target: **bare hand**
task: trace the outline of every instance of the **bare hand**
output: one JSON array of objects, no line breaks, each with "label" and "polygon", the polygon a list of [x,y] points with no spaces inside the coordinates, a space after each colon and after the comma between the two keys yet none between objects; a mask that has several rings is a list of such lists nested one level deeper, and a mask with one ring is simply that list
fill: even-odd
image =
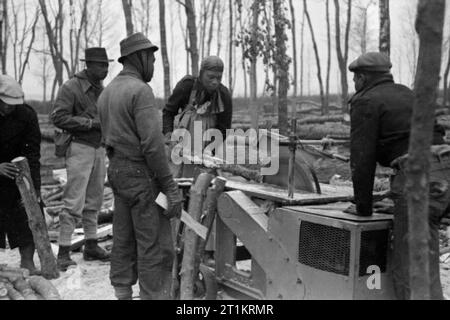
[{"label": "bare hand", "polygon": [[13,164],[9,163],[1,163],[0,166],[0,176],[2,176],[13,180],[20,174],[20,170]]}]

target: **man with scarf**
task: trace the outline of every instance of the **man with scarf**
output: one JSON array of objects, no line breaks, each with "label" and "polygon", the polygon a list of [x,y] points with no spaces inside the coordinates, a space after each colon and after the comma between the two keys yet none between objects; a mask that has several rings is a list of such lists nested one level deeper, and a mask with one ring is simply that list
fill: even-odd
[{"label": "man with scarf", "polygon": [[171,142],[171,137],[174,130],[175,122],[175,118],[178,116],[180,120],[178,126],[188,130],[193,137],[193,125],[195,121],[201,121],[202,125],[203,133],[209,129],[220,129],[224,139],[226,138],[226,130],[231,128],[233,107],[231,95],[229,91],[221,82],[224,69],[223,61],[219,57],[211,56],[204,59],[201,64],[200,74],[198,78],[189,75],[184,77],[176,86],[163,111],[163,132],[168,143]]},{"label": "man with scarf", "polygon": [[[371,216],[373,211],[373,188],[377,162],[384,167],[392,167],[395,173],[391,180],[391,195],[394,202],[394,236],[392,262],[392,271],[395,292],[398,299],[410,299],[409,272],[408,223],[408,212],[405,188],[405,171],[411,126],[412,110],[415,98],[413,93],[409,88],[395,83],[390,72],[392,65],[388,56],[377,52],[371,52],[362,55],[348,67],[354,75],[356,93],[350,102],[351,106],[351,164],[356,206],[356,213],[353,207],[346,212],[364,216]],[[432,299],[443,299],[443,294],[440,280],[439,257],[439,228],[440,222],[450,204],[450,147],[445,144],[443,138],[445,132],[442,127],[436,125],[434,131],[430,176],[430,206],[429,210],[430,242],[430,290]]]},{"label": "man with scarf", "polygon": [[28,224],[28,220],[15,179],[19,175],[19,170],[11,161],[18,157],[26,157],[29,163],[33,184],[37,195],[40,196],[40,149],[41,137],[38,120],[36,113],[31,107],[24,103],[24,94],[20,85],[11,77],[4,75],[0,75],[0,249],[6,248],[5,236],[7,236],[10,249],[19,248],[21,259],[21,267],[29,270],[33,274],[37,273],[33,259],[35,251],[35,246],[32,233]]},{"label": "man with scarf", "polygon": [[[132,300],[132,287],[139,281],[141,300],[170,299],[171,275],[174,253],[171,233],[170,218],[181,216],[181,206],[182,200],[177,184],[172,177],[165,152],[165,146],[153,91],[147,83],[153,79],[156,46],[141,33],[136,33],[121,41],[121,56],[118,61],[123,64],[123,70],[105,89],[99,99],[98,107],[103,134],[109,160],[108,177],[115,195],[115,209],[113,225],[113,245],[111,261],[110,279],[119,300]],[[168,208],[165,212],[156,205],[155,200],[161,191],[168,197]]]},{"label": "man with scarf", "polygon": [[97,109],[97,100],[103,89],[102,81],[106,78],[110,61],[104,48],[88,48],[85,52],[85,59],[80,60],[86,62],[86,69],[77,74],[60,88],[50,118],[55,126],[71,134],[71,142],[65,156],[67,173],[67,184],[65,188],[63,197],[64,207],[59,217],[60,223],[59,250],[57,260],[58,267],[62,271],[66,271],[68,267],[76,264],[70,257],[71,238],[74,230],[81,219],[86,241],[83,254],[83,258],[88,261],[93,260],[109,261],[109,254],[98,245],[97,241],[98,213],[102,205],[105,178],[106,174],[105,159],[105,149],[101,146],[102,134]]}]

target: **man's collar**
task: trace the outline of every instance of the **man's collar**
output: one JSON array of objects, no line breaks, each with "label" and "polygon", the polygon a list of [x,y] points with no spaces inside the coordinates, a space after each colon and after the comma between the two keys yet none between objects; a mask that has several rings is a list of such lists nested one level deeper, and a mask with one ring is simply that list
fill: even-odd
[{"label": "man's collar", "polygon": [[355,93],[351,99],[349,101],[350,104],[358,97],[363,95],[370,90],[375,87],[383,83],[394,83],[394,80],[392,74],[386,74],[376,78],[372,81],[366,85],[362,89]]},{"label": "man's collar", "polygon": [[140,80],[144,81],[142,76],[134,66],[127,64],[125,64],[123,69],[120,73],[120,75],[126,75],[131,76]]}]

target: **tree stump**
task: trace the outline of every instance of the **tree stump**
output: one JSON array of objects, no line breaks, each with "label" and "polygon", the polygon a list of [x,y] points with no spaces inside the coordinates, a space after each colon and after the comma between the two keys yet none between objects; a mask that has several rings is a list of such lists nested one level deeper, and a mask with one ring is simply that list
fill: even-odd
[{"label": "tree stump", "polygon": [[59,273],[57,268],[56,261],[52,251],[48,234],[46,223],[43,214],[39,205],[35,189],[31,177],[29,165],[26,158],[21,157],[13,160],[12,163],[16,165],[20,170],[21,174],[16,179],[16,183],[20,192],[21,196],[28,218],[30,228],[32,232],[34,241],[41,263],[42,275],[47,279],[55,279],[59,277]]}]

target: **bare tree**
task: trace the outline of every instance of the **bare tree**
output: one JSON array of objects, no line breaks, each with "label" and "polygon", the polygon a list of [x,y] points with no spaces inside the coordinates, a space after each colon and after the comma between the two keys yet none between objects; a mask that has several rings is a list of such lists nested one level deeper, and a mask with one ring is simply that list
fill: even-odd
[{"label": "bare tree", "polygon": [[259,52],[258,45],[258,38],[260,7],[260,0],[254,0],[251,7],[252,13],[251,41],[250,50],[248,57],[250,61],[250,70],[249,74],[250,82],[250,94],[251,100],[250,104],[251,116],[252,128],[258,129],[259,125],[259,113],[257,99],[257,61]]},{"label": "bare tree", "polygon": [[282,134],[288,134],[288,125],[287,103],[288,105],[287,96],[289,88],[289,65],[291,61],[287,54],[287,50],[286,41],[287,37],[286,33],[287,21],[285,14],[285,9],[283,4],[283,0],[273,0],[274,19],[275,29],[276,47],[275,64],[277,69],[277,73],[279,81],[278,92],[278,126]]},{"label": "bare tree", "polygon": [[295,10],[293,0],[289,0],[290,9],[291,13],[291,25],[293,48],[293,59],[294,77],[293,81],[294,93],[294,97],[297,97],[298,91],[298,69],[297,48],[296,25]]},{"label": "bare tree", "polygon": [[64,68],[70,76],[70,69],[69,64],[63,55],[64,51],[63,41],[64,25],[63,4],[63,0],[58,0],[57,4],[58,4],[54,19],[54,25],[51,24],[50,17],[45,0],[39,0],[43,19],[44,19],[50,52],[55,71],[55,78],[52,90],[52,101],[54,97],[57,85],[62,86],[64,78],[63,76]]},{"label": "bare tree", "polygon": [[[87,18],[88,0],[83,0],[81,10],[81,18],[78,26],[77,24],[75,8],[73,0],[70,0],[70,15],[71,19],[70,36],[70,54],[71,60],[70,69],[70,73],[69,77],[72,77],[78,71],[79,65],[79,58],[81,43],[81,37],[84,30],[86,34]],[[85,42],[88,42],[87,35],[85,37]]]},{"label": "bare tree", "polygon": [[187,22],[187,28],[189,36],[189,46],[187,49],[190,55],[191,59],[192,73],[194,76],[198,76],[199,72],[199,57],[198,44],[197,29],[195,9],[194,5],[192,0],[184,0],[184,2],[181,0],[175,0],[179,3],[184,6],[186,12]]},{"label": "bare tree", "polygon": [[133,11],[132,0],[122,0],[122,4],[125,17],[127,34],[129,36],[133,34],[134,32],[133,18],[132,11]]},{"label": "bare tree", "polygon": [[217,4],[218,0],[213,0],[213,3],[211,11],[211,15],[209,31],[208,39],[207,44],[207,54],[205,55],[210,56],[211,54],[211,49],[214,31],[215,11],[216,13]]},{"label": "bare tree", "polygon": [[429,201],[429,189],[430,149],[432,142],[432,134],[435,118],[435,109],[441,64],[445,4],[445,0],[437,0],[433,1],[419,0],[416,27],[420,40],[419,58],[415,89],[416,100],[414,106],[407,170],[406,192],[407,196],[409,225],[408,229],[411,300],[430,300],[429,229],[428,219]]},{"label": "bare tree", "polygon": [[325,113],[328,113],[329,106],[330,82],[331,60],[331,36],[330,15],[330,10],[329,0],[326,0],[326,11],[327,33],[327,61],[326,82],[325,88],[324,109]]},{"label": "bare tree", "polygon": [[450,39],[449,37],[448,45],[449,49],[448,58],[445,71],[443,80],[444,84],[443,102],[443,106],[447,106],[447,102],[450,106],[450,100],[449,85],[450,65]]},{"label": "bare tree", "polygon": [[0,49],[1,61],[2,73],[5,74],[7,73],[7,67],[6,69],[7,61],[8,39],[9,30],[8,11],[8,1],[6,0],[1,0],[0,3]]},{"label": "bare tree", "polygon": [[132,10],[133,25],[141,32],[148,36],[150,31],[151,19],[151,14],[152,10],[151,6],[152,0],[141,0],[138,2],[134,1],[133,5]]},{"label": "bare tree", "polygon": [[229,76],[228,81],[229,79],[229,85],[228,87],[232,95],[233,89],[233,62],[234,34],[234,28],[233,22],[234,24],[233,5],[233,0],[229,0],[229,56],[228,54],[229,60]]},{"label": "bare tree", "polygon": [[370,28],[369,23],[370,14],[369,11],[374,4],[374,0],[360,0],[353,4],[355,11],[351,31],[352,49],[358,54],[364,54],[369,51],[369,47],[371,46],[375,39],[373,30]]},{"label": "bare tree", "polygon": [[380,26],[379,47],[379,51],[384,53],[390,56],[390,46],[391,48],[390,41],[390,4],[389,0],[379,0],[380,22]]},{"label": "bare tree", "polygon": [[317,76],[319,84],[321,101],[322,110],[322,114],[327,114],[328,112],[328,105],[326,105],[326,103],[324,93],[324,89],[321,70],[320,58],[317,43],[315,38],[314,29],[312,25],[311,19],[308,11],[307,2],[306,0],[303,0],[304,6],[305,16],[306,16],[309,27],[313,45],[316,60],[317,70]]},{"label": "bare tree", "polygon": [[348,59],[349,41],[349,37],[351,22],[352,0],[348,0],[347,17],[347,21],[345,30],[344,43],[344,50],[342,50],[341,36],[340,17],[340,9],[339,0],[334,0],[335,8],[335,17],[336,39],[336,46],[338,61],[341,77],[341,87],[342,91],[341,96],[341,100],[342,108],[344,112],[348,112],[348,88],[347,65]]},{"label": "bare tree", "polygon": [[301,36],[300,40],[301,44],[300,45],[301,47],[300,52],[301,50],[300,57],[300,94],[303,98],[304,94],[304,56],[305,46],[304,42],[305,26],[305,21],[306,19],[305,14],[303,9],[301,28]]},{"label": "bare tree", "polygon": [[161,48],[162,60],[163,58],[164,80],[164,88],[165,100],[170,96],[170,66],[167,49],[166,30],[165,7],[165,0],[159,0],[159,6],[160,28]]}]

